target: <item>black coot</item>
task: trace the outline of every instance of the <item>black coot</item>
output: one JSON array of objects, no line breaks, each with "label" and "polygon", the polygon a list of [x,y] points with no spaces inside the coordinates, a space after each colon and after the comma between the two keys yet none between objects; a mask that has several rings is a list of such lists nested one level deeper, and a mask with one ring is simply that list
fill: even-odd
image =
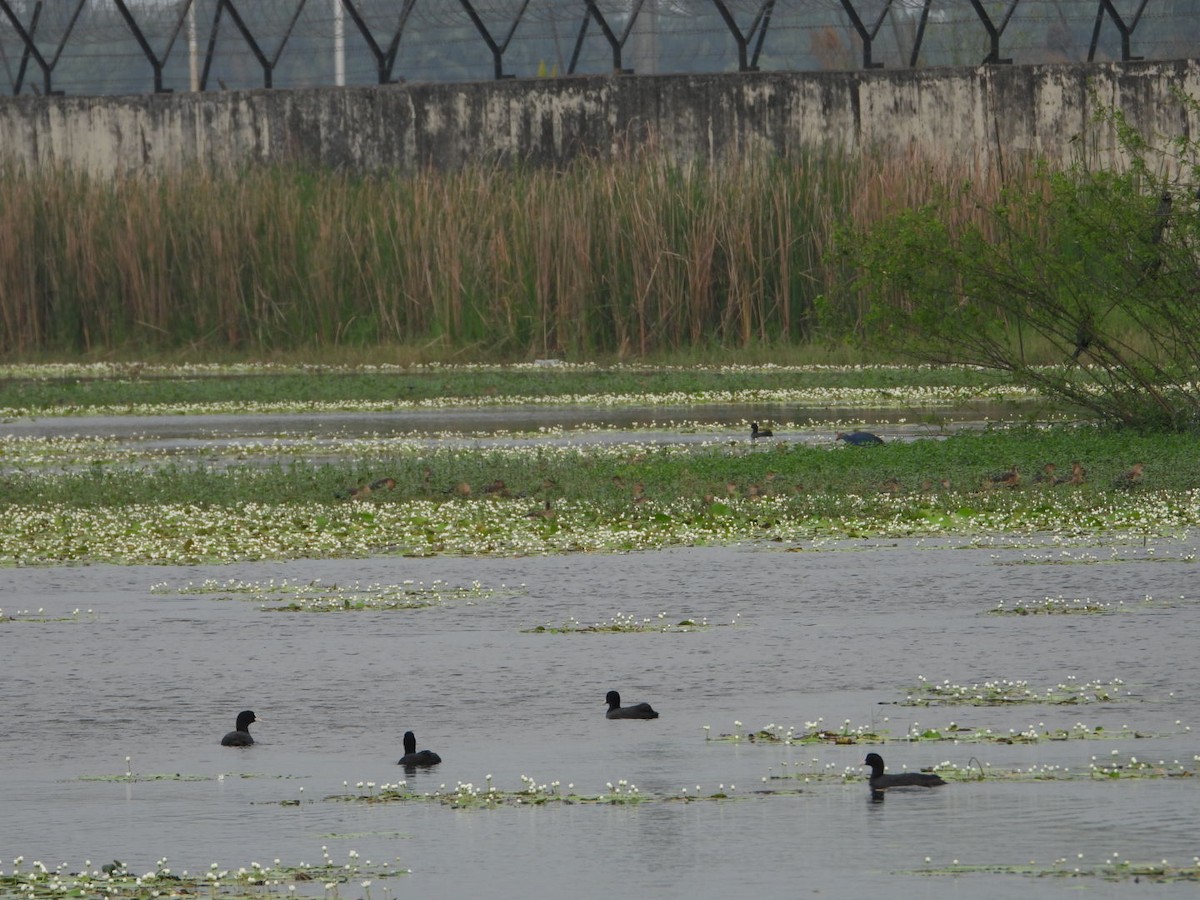
[{"label": "black coot", "polygon": [[872,772],[869,781],[871,791],[880,791],[895,787],[915,786],[922,787],[933,787],[947,783],[939,776],[931,773],[909,772],[894,774],[884,774],[884,761],[878,753],[870,753],[865,758],[864,765],[871,766]]},{"label": "black coot", "polygon": [[429,750],[416,751],[416,743],[415,734],[411,731],[404,733],[403,744],[405,753],[397,763],[406,767],[425,767],[438,764],[442,761],[440,756],[434,752]]},{"label": "black coot", "polygon": [[620,697],[618,691],[609,691],[605,697],[609,707],[605,716],[610,719],[654,719],[660,715],[649,704],[645,702],[625,707],[621,706]]},{"label": "black coot", "polygon": [[253,745],[254,741],[249,732],[249,725],[257,721],[256,714],[252,711],[247,710],[238,714],[235,729],[224,736],[221,741],[221,746],[248,746]]}]

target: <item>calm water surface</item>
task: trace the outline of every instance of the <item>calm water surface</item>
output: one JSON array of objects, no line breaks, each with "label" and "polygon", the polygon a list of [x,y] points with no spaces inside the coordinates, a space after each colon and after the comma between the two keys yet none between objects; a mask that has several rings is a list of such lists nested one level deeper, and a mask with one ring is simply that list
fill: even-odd
[{"label": "calm water surface", "polygon": [[[725,429],[757,419],[778,429],[785,422],[804,423],[805,427],[779,433],[780,438],[796,441],[813,441],[856,423],[867,423],[885,435],[910,437],[936,432],[941,428],[979,427],[985,421],[1034,417],[1051,411],[1041,403],[980,401],[954,406],[890,407],[800,406],[793,404],[701,404],[670,406],[522,405],[488,408],[409,409],[392,412],[341,413],[43,417],[4,423],[4,432],[15,436],[48,438],[78,436],[105,437],[172,448],[190,449],[199,443],[264,438],[294,439],[417,436],[436,441],[455,434],[517,434],[592,429],[639,430],[638,440],[669,423],[689,423],[688,434],[675,426],[658,434],[658,440],[692,440],[730,436]],[[583,432],[583,440],[597,440],[608,436]]]},{"label": "calm water surface", "polygon": [[[1002,770],[1045,764],[1085,767],[1092,757],[1179,760],[1194,771],[1200,744],[1185,727],[1199,723],[1195,534],[1153,545],[1100,540],[1092,554],[1010,546],[971,550],[949,542],[849,542],[815,549],[768,546],[550,558],[315,561],[211,567],[70,567],[8,570],[0,595],[4,612],[93,610],[69,622],[0,622],[6,728],[0,730],[0,854],[78,866],[118,858],[143,871],[165,855],[175,870],[320,860],[323,846],[340,862],[350,852],[412,869],[407,878],[373,882],[372,896],[536,898],[794,896],[937,898],[1028,896],[1195,896],[1196,887],[980,874],[953,877],[910,874],[924,865],[1049,863],[1060,857],[1189,863],[1200,851],[1200,778],[1025,783],[992,779],[869,801],[859,764],[870,748],[882,753],[892,769],[971,760]],[[350,782],[400,780],[401,734],[410,729],[445,762],[408,779],[419,791],[468,781],[516,791],[522,775],[594,793],[623,777],[648,793],[731,790],[733,801],[461,810],[425,803],[351,804],[324,800]],[[150,593],[155,583],[181,587],[207,578],[395,584],[408,580],[518,588],[493,598],[390,612],[271,613],[253,601]],[[1011,745],[890,743],[883,746],[786,746],[706,741],[704,734],[820,720],[903,730],[913,723],[991,728],[1127,726],[1159,737]],[[968,683],[1008,677],[1043,689],[1066,679],[1124,679],[1129,697],[1088,705],[912,708],[897,705],[920,676]],[[683,634],[529,634],[530,626],[659,614],[740,624]],[[995,604],[1061,595],[1139,605],[1115,614],[1011,617],[986,614]],[[605,720],[603,694],[615,687],[627,702],[650,700],[662,714],[655,722]],[[808,784],[764,778],[807,766],[855,770],[853,782]],[[223,749],[217,743],[243,707],[258,712],[252,749]],[[122,783],[81,779],[124,773],[128,756],[134,772],[208,776],[207,780]],[[797,794],[756,795],[763,788],[800,787]],[[357,883],[342,888],[343,899],[364,896]]]}]

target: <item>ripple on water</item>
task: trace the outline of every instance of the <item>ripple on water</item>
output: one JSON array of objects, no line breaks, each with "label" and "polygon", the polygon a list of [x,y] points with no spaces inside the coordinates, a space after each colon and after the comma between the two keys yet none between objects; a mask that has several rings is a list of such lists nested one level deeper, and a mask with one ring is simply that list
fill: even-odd
[{"label": "ripple on water", "polygon": [[[163,854],[178,868],[320,859],[322,845],[412,867],[411,880],[392,887],[427,896],[555,897],[568,882],[584,897],[613,896],[634,881],[642,892],[678,897],[805,889],[938,897],[1010,887],[1007,875],[933,879],[898,873],[952,862],[1004,865],[1118,853],[1132,860],[1189,860],[1200,836],[1194,817],[1196,778],[966,782],[869,803],[861,745],[786,745],[705,741],[704,725],[717,732],[846,720],[901,734],[914,723],[1003,729],[1130,726],[1158,737],[1020,744],[889,743],[881,750],[891,770],[977,760],[999,771],[1046,764],[1085,768],[1093,755],[1193,760],[1197,667],[1188,606],[1114,615],[1001,617],[987,614],[1001,598],[1187,596],[1194,573],[1186,563],[1092,567],[1010,567],[989,551],[938,549],[900,540],[865,552],[782,553],[762,548],[686,549],[649,554],[510,559],[365,559],[205,567],[12,569],[0,607],[94,608],[92,622],[1,623],[7,694],[21,701],[0,739],[8,776],[0,784],[0,844],[13,854],[71,862],[115,858],[148,868]],[[722,785],[741,800],[454,811],[433,803],[360,804],[323,801],[359,781],[396,782],[404,730],[442,755],[443,765],[408,778],[418,792],[464,781],[518,791],[522,774],[596,793],[622,778],[655,797],[712,792]],[[414,610],[297,614],[262,612],[256,602],[149,592],[159,582],[180,585],[209,578],[398,582],[525,585],[514,595]],[[1048,686],[1066,678],[1125,681],[1135,696],[1102,705],[908,708],[896,705],[921,676],[970,683],[1003,677]],[[536,624],[663,613],[740,624],[688,633],[527,633]],[[662,712],[653,722],[605,720],[604,694],[613,688]],[[255,747],[233,751],[216,743],[244,707],[256,710]],[[1036,897],[1063,890],[1057,879],[1024,879],[1011,888]],[[199,775],[199,780],[82,781],[81,776],[118,775]],[[826,774],[812,782],[770,777],[799,769]]]}]

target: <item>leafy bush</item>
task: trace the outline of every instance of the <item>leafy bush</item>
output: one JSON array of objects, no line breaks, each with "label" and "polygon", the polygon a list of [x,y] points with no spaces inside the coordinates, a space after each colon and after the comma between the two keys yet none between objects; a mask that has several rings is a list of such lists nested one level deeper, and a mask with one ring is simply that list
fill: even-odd
[{"label": "leafy bush", "polygon": [[[1076,405],[1112,423],[1156,429],[1188,429],[1200,425],[1200,203],[1196,189],[1198,142],[1183,137],[1157,149],[1129,129],[1118,112],[1102,112],[1128,153],[1129,165],[1121,171],[1096,170],[1081,162],[1063,172],[1041,171],[987,199],[970,184],[859,232],[844,246],[858,265],[858,287],[871,298],[867,330],[873,339],[924,361],[973,365],[1009,374],[1015,380]],[[1031,358],[1045,361],[1047,348],[1061,365],[1033,365]]]}]

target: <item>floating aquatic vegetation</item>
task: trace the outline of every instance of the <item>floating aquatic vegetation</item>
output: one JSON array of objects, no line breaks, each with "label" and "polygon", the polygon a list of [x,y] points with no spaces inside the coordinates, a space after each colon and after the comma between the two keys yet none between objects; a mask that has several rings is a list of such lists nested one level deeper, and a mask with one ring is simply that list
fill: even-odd
[{"label": "floating aquatic vegetation", "polygon": [[828,762],[823,763],[818,758],[802,761],[781,761],[780,771],[776,772],[773,767],[768,767],[768,774],[760,778],[763,784],[781,781],[798,781],[805,784],[818,784],[843,783],[866,780],[867,776],[861,769],[847,768]]},{"label": "floating aquatic vegetation", "polygon": [[247,773],[222,773],[202,774],[166,773],[138,773],[134,771],[132,756],[125,756],[125,772],[120,774],[86,775],[79,776],[78,780],[86,782],[113,782],[128,783],[168,781],[177,782],[194,782],[211,781],[222,782],[229,778],[247,779],[258,778],[290,779],[296,776],[279,774],[271,775],[258,775]]},{"label": "floating aquatic vegetation", "polygon": [[973,760],[962,766],[947,760],[931,769],[948,780],[1052,781],[1158,779],[1195,777],[1200,754],[1187,761],[1140,758],[1136,755],[1123,756],[1122,751],[1114,749],[1108,757],[1092,756],[1086,766],[1073,767],[1054,764],[1040,764],[1016,769],[998,769]]},{"label": "floating aquatic vegetation", "polygon": [[[953,721],[941,727],[930,727],[914,721],[904,732],[895,732],[890,728],[872,724],[855,725],[847,718],[838,729],[826,726],[823,719],[803,723],[803,727],[783,726],[772,723],[755,730],[744,730],[741,721],[734,721],[735,732],[713,736],[709,725],[704,726],[705,740],[717,742],[795,745],[818,744],[851,745],[870,745],[891,743],[950,742],[958,744],[1009,744],[1070,741],[1076,740],[1139,739],[1170,736],[1163,733],[1137,731],[1127,727],[1109,728],[1102,725],[1090,726],[1078,721],[1069,727],[1049,728],[1043,722],[1031,723],[1023,728],[996,729],[961,725]],[[1180,730],[1170,734],[1188,734],[1191,729],[1177,721],[1176,725]]]},{"label": "floating aquatic vegetation", "polygon": [[933,876],[942,875],[998,874],[1007,875],[1021,875],[1033,877],[1096,878],[1112,882],[1132,881],[1136,883],[1142,880],[1159,883],[1200,881],[1200,857],[1193,858],[1192,862],[1179,865],[1169,863],[1166,859],[1153,863],[1122,860],[1116,855],[1100,863],[1088,864],[1083,862],[1083,853],[1075,859],[1060,858],[1047,865],[1041,866],[1034,862],[1024,865],[982,864],[961,864],[956,860],[949,865],[911,870],[909,874]]},{"label": "floating aquatic vegetation", "polygon": [[986,611],[990,615],[1013,615],[1017,616],[1042,615],[1097,614],[1131,612],[1148,609],[1167,609],[1196,603],[1182,595],[1174,600],[1158,600],[1147,593],[1142,600],[1127,602],[1123,600],[1111,601],[1096,600],[1092,598],[1067,598],[1061,595],[1054,597],[1047,596],[1041,601],[999,601],[996,606]]},{"label": "floating aquatic vegetation", "polygon": [[328,796],[325,800],[364,803],[414,802],[435,803],[455,808],[495,808],[503,806],[536,806],[550,804],[634,805],[652,802],[687,802],[735,799],[736,786],[720,784],[715,790],[706,792],[697,784],[693,788],[683,787],[677,792],[652,794],[643,792],[634,784],[625,779],[606,783],[604,791],[583,792],[571,782],[564,786],[560,781],[540,782],[527,775],[520,776],[521,787],[511,791],[496,788],[489,773],[481,785],[459,781],[452,789],[443,784],[433,791],[416,792],[404,780],[394,783],[358,782],[352,786],[346,781],[347,793]]},{"label": "floating aquatic vegetation", "polygon": [[129,448],[113,437],[64,436],[60,435],[32,436],[6,434],[0,436],[0,459],[7,468],[89,466],[135,461],[144,458],[145,454]]},{"label": "floating aquatic vegetation", "polygon": [[[996,564],[1008,566],[1072,566],[1142,563],[1148,564],[1159,563],[1196,562],[1197,556],[1194,546],[1163,553],[1158,546],[1147,546],[1143,539],[1135,546],[1128,544],[1124,547],[1109,547],[1102,553],[1090,547],[1072,552],[1060,550],[1052,554],[1043,552],[1029,555],[1022,559],[996,560]],[[1143,534],[1161,537],[1168,529],[1160,532],[1155,526]]]},{"label": "floating aquatic vegetation", "polygon": [[54,623],[75,622],[79,623],[95,621],[97,617],[92,609],[84,610],[77,608],[67,615],[60,615],[48,614],[43,607],[36,610],[12,610],[8,612],[0,608],[0,622],[33,623]]},{"label": "floating aquatic vegetation", "polygon": [[[1134,605],[1126,605],[1123,600],[1117,602],[1094,600],[1090,598],[1067,598],[1060,595],[1056,597],[1046,596],[1042,601],[1036,602],[1018,600],[1011,603],[1003,600],[987,612],[996,615],[1015,615],[1019,616],[1036,615],[1093,614],[1133,610]],[[1149,605],[1152,598],[1147,594],[1142,606]]]},{"label": "floating aquatic vegetation", "polygon": [[[1162,759],[1152,760],[1131,755],[1126,759],[1121,759],[1115,749],[1107,760],[1093,756],[1090,765],[1091,777],[1109,779],[1193,777],[1196,773],[1196,763],[1200,761],[1200,755],[1194,757],[1186,764],[1177,760],[1167,761]],[[1189,764],[1192,768],[1183,768]]]},{"label": "floating aquatic vegetation", "polygon": [[953,683],[948,680],[938,683],[929,682],[924,676],[918,676],[919,684],[898,704],[907,706],[958,705],[986,706],[1020,704],[1036,704],[1059,705],[1115,701],[1129,696],[1122,680],[1078,682],[1073,675],[1063,682],[1040,691],[1030,687],[1027,681],[1002,679],[966,685]]},{"label": "floating aquatic vegetation", "polygon": [[37,860],[25,869],[23,856],[15,857],[11,871],[0,870],[0,897],[35,898],[50,900],[85,897],[126,898],[138,900],[206,895],[211,898],[261,898],[279,891],[338,898],[340,885],[353,881],[365,886],[371,883],[362,879],[388,878],[408,874],[409,870],[386,862],[375,864],[368,860],[360,861],[358,851],[351,850],[345,863],[337,864],[323,847],[323,861],[317,864],[284,865],[278,858],[267,866],[256,862],[235,869],[223,867],[214,862],[206,871],[173,871],[162,857],[150,871],[138,872],[119,859],[96,867],[89,859],[75,872],[67,862],[51,868]]},{"label": "floating aquatic vegetation", "polygon": [[78,777],[78,781],[89,782],[113,782],[130,783],[167,781],[176,782],[193,782],[216,781],[224,780],[226,776],[222,774],[201,775],[197,774],[169,773],[129,773],[124,775],[115,774],[107,775],[83,775]]},{"label": "floating aquatic vegetation", "polygon": [[277,612],[328,612],[337,611],[414,609],[440,606],[449,601],[472,601],[493,599],[500,593],[515,595],[520,592],[503,586],[498,590],[486,588],[478,581],[464,587],[452,587],[438,579],[430,584],[408,580],[400,584],[363,584],[356,582],[345,586],[318,580],[306,582],[292,582],[288,580],[248,581],[207,579],[199,584],[193,583],[174,589],[164,583],[155,585],[150,590],[155,594],[216,595],[216,599],[244,599],[265,603],[263,610]]},{"label": "floating aquatic vegetation", "polygon": [[742,722],[737,720],[733,723],[735,731],[731,733],[721,733],[713,738],[709,724],[704,726],[706,741],[740,742],[788,745],[826,743],[839,744],[884,743],[886,732],[877,731],[874,726],[853,726],[850,720],[846,719],[840,729],[831,729],[824,726],[822,718],[812,722],[805,722],[803,728],[798,729],[793,726],[783,726],[772,723],[755,730],[744,731]]},{"label": "floating aquatic vegetation", "polygon": [[[1007,744],[1032,744],[1045,741],[1056,742],[1079,740],[1142,739],[1168,736],[1161,733],[1136,731],[1127,727],[1107,728],[1101,725],[1088,726],[1079,721],[1069,728],[1048,728],[1044,723],[1030,724],[1021,729],[1001,729],[964,727],[952,722],[942,728],[925,728],[915,723],[906,734],[892,740],[913,742],[928,742],[947,741],[957,743]],[[1184,728],[1180,733],[1187,733],[1191,728]]]},{"label": "floating aquatic vegetation", "polygon": [[710,623],[706,617],[695,619],[686,617],[677,621],[667,619],[665,612],[661,612],[655,617],[639,617],[618,613],[606,621],[588,624],[582,623],[573,617],[561,625],[546,624],[523,630],[524,633],[566,634],[573,633],[685,633],[708,629],[714,627],[739,625],[740,613],[736,614],[733,621],[726,623]]},{"label": "floating aquatic vegetation", "polygon": [[[774,495],[754,498],[735,497],[713,504],[694,498],[666,498],[635,504],[595,500],[555,501],[553,518],[530,517],[527,500],[410,500],[403,503],[360,504],[246,502],[236,506],[178,503],[86,507],[57,503],[7,507],[0,523],[0,566],[86,561],[171,564],[380,555],[522,555],[547,553],[632,551],[747,541],[796,542],[825,536],[858,537],[906,537],[947,533],[1046,531],[1073,514],[1066,506],[1050,516],[1044,508],[996,510],[952,515],[952,523],[926,517],[899,498],[844,496],[833,514],[825,497]],[[1192,505],[1181,495],[1177,511],[1200,524],[1200,491]],[[1098,530],[1123,527],[1118,510],[1111,517],[1093,523]]]}]

